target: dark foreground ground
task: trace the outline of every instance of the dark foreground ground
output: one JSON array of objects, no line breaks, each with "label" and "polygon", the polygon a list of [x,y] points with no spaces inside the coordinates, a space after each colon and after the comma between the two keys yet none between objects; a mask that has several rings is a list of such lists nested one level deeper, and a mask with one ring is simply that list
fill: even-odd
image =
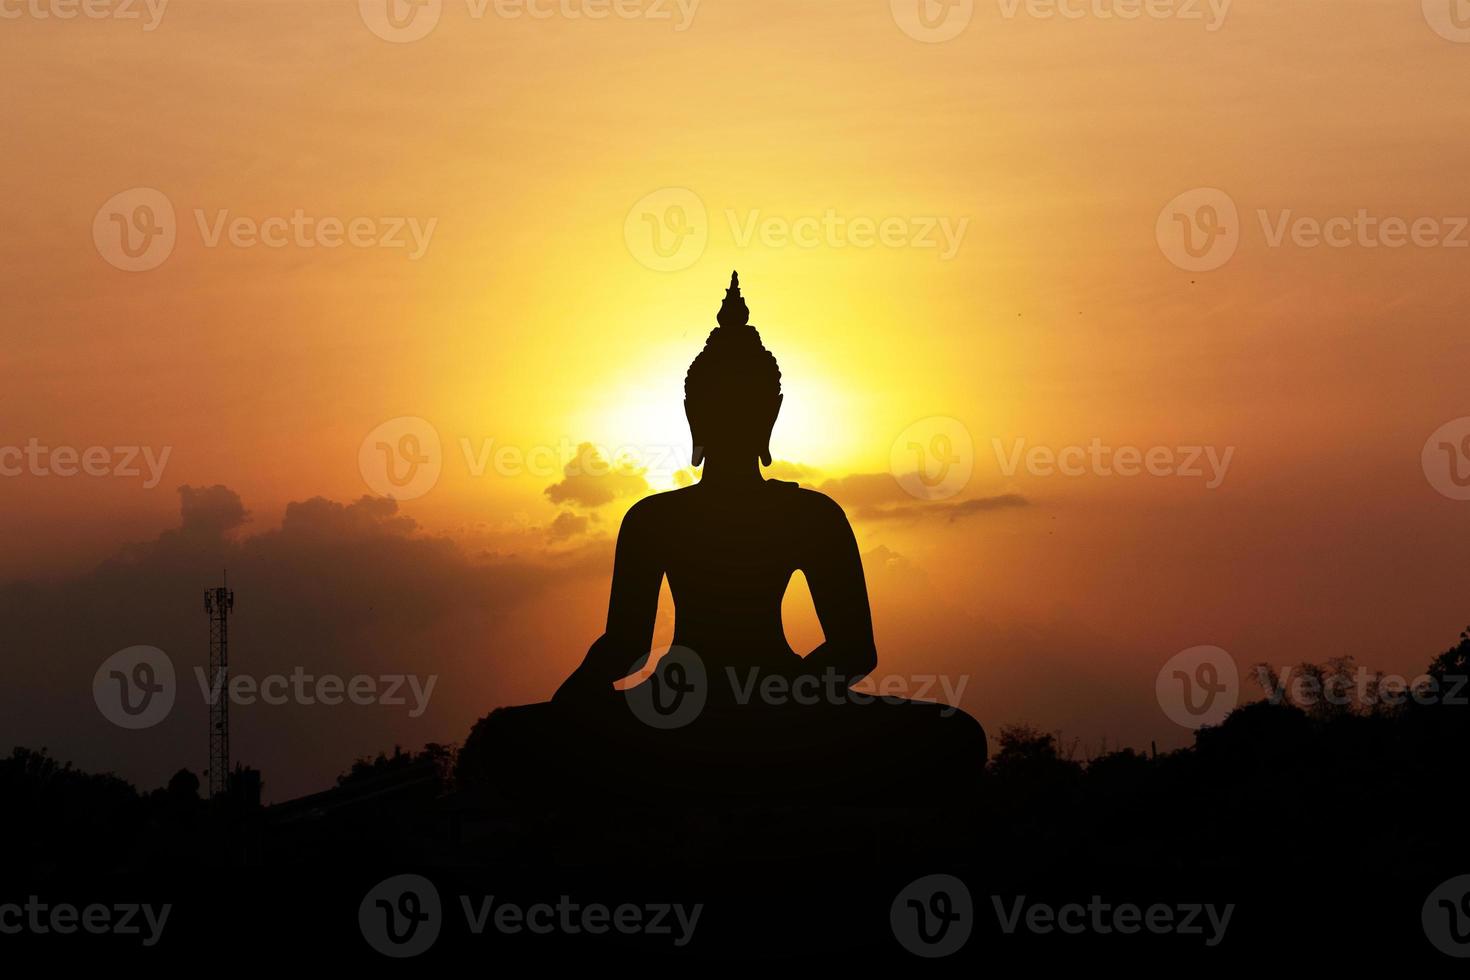
[{"label": "dark foreground ground", "polygon": [[[989,765],[963,797],[908,785],[906,797],[943,799],[936,807],[835,805],[635,808],[598,798],[572,799],[552,809],[509,804],[495,786],[453,769],[454,753],[436,746],[359,763],[325,794],[270,808],[201,800],[187,778],[144,796],[112,777],[84,775],[22,750],[0,763],[7,864],[0,882],[0,954],[268,969],[545,966],[580,961],[693,969],[804,965],[814,968],[991,969],[1034,965],[1300,968],[1399,967],[1434,975],[1463,972],[1470,952],[1470,894],[1466,754],[1470,709],[1458,704],[1295,706],[1258,702],[1238,709],[1219,727],[1201,730],[1193,747],[1164,755],[1118,752],[1081,764],[1068,759],[1051,736],[1018,729],[996,735]],[[1464,643],[1435,662],[1441,674],[1465,667]],[[137,904],[168,918],[155,929]]]},{"label": "dark foreground ground", "polygon": [[[492,872],[435,866],[415,869],[433,883],[441,903],[440,927],[423,952],[395,962],[370,947],[358,918],[359,904],[381,879],[362,870],[332,874],[252,871],[232,876],[228,886],[202,874],[48,882],[41,894],[51,903],[173,903],[158,945],[146,949],[148,925],[138,917],[139,936],[7,936],[0,946],[8,956],[43,956],[47,962],[99,960],[193,967],[212,960],[255,969],[352,966],[426,968],[476,961],[488,969],[587,961],[708,968],[728,964],[754,966],[802,963],[824,969],[885,965],[909,969],[988,968],[1052,964],[1291,967],[1398,966],[1445,974],[1464,965],[1430,947],[1420,922],[1420,907],[1439,879],[1396,879],[1383,875],[1317,877],[1310,886],[1285,885],[1275,891],[1223,871],[1205,878],[1192,873],[1145,881],[1131,875],[1006,878],[979,866],[945,866],[967,885],[974,902],[975,924],[956,953],[923,960],[897,938],[889,914],[895,895],[935,865],[901,868],[854,860],[797,869],[752,867],[739,874],[688,870],[610,875],[575,869]],[[1007,917],[1015,900],[1086,906],[1097,895],[1113,906],[1171,904],[1179,927],[1203,929],[1202,933],[1067,934],[1004,930],[992,896],[1000,896]],[[466,895],[476,915],[487,897],[524,908],[571,899],[582,909],[599,904],[610,910],[607,919],[572,918],[582,934],[513,932],[490,925],[476,934],[461,904]],[[1223,939],[1216,946],[1209,916],[1191,913],[1195,903],[1234,905]],[[633,905],[649,933],[610,926],[612,911]],[[668,905],[700,906],[692,938]]]}]

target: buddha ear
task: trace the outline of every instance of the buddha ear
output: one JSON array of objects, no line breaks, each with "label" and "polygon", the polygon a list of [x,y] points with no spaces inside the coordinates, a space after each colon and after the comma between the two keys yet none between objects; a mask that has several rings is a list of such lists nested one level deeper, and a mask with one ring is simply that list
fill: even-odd
[{"label": "buddha ear", "polygon": [[690,411],[689,403],[687,398],[684,402],[685,415],[689,425],[693,446],[691,456],[691,466],[698,467],[704,462],[705,456],[701,438],[696,431],[696,427]]},{"label": "buddha ear", "polygon": [[778,394],[775,398],[771,415],[771,421],[759,457],[762,465],[769,467],[772,463],[772,456],[770,448],[770,432],[773,428],[781,406],[784,396]]}]

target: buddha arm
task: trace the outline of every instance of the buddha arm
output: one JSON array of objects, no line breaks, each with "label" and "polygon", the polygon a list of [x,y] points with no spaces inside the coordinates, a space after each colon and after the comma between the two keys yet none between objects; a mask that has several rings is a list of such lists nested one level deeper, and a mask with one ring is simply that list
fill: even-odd
[{"label": "buddha arm", "polygon": [[822,496],[817,517],[810,526],[811,537],[807,545],[808,554],[802,564],[825,641],[803,659],[802,673],[837,676],[849,686],[858,682],[876,667],[877,657],[864,574],[854,534],[840,506]]},{"label": "buddha arm", "polygon": [[554,701],[579,693],[610,691],[612,684],[638,669],[650,653],[663,570],[654,551],[654,537],[649,526],[648,509],[643,501],[633,507],[625,517],[618,537],[606,630],[592,645],[581,664],[555,694]]}]

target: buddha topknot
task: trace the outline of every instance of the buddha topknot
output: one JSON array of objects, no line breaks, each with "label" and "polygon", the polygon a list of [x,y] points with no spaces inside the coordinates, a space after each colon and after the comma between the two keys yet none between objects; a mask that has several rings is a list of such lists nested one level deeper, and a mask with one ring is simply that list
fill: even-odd
[{"label": "buddha topknot", "polygon": [[763,404],[781,394],[781,376],[777,360],[763,345],[757,329],[749,323],[749,310],[740,292],[738,273],[733,274],[717,318],[719,325],[709,334],[704,348],[691,364],[686,375],[685,388],[686,399],[697,404],[734,406],[741,402]]}]

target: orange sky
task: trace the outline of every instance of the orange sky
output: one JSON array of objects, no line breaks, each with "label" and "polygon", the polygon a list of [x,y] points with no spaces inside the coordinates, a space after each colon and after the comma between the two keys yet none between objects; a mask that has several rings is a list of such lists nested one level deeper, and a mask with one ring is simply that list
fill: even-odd
[{"label": "orange sky", "polygon": [[[984,1],[954,39],[930,44],[905,34],[888,2],[629,1],[626,16],[513,18],[444,0],[431,33],[403,44],[376,36],[356,1],[170,0],[159,19],[37,17],[52,0],[0,0],[0,75],[7,84],[0,260],[6,371],[0,446],[144,446],[170,455],[160,479],[22,474],[0,478],[0,578],[73,582],[97,562],[179,524],[179,485],[227,485],[252,513],[237,538],[278,527],[287,504],[319,496],[344,504],[373,491],[358,463],[365,435],[399,416],[425,418],[442,440],[437,483],[400,507],[429,536],[448,535],[470,562],[512,557],[551,567],[585,556],[584,572],[518,596],[487,620],[432,624],[456,650],[453,693],[429,720],[373,730],[379,740],[455,739],[491,705],[543,697],[595,635],[606,597],[606,547],[629,497],[593,507],[547,499],[556,471],[474,474],[485,446],[558,453],[582,443],[684,454],[679,388],[734,267],[787,388],[774,451],[815,483],[889,471],[894,440],[916,419],[958,418],[973,441],[973,476],[950,502],[1014,495],[1025,501],[954,518],[939,508],[865,517],[857,482],[843,494],[868,561],[884,669],[971,675],[964,702],[989,726],[1026,719],[1085,739],[1176,744],[1187,738],[1152,701],[1158,665],[1184,647],[1216,643],[1245,664],[1351,654],[1384,670],[1417,671],[1469,621],[1460,544],[1470,505],[1435,492],[1419,460],[1430,432],[1466,414],[1465,247],[1271,244],[1281,217],[1434,219],[1446,237],[1469,208],[1460,173],[1470,142],[1470,45],[1440,36],[1417,3],[1235,0],[1212,31],[1205,17],[1102,17],[1115,3],[1073,4],[1075,19]],[[993,439],[1005,446],[1234,447],[1224,479],[1004,473]],[[1225,264],[1201,272],[1178,268],[1155,234],[1164,205],[1191,188],[1220,188],[1238,209],[1238,248]],[[174,250],[150,271],[123,272],[93,239],[110,198],[151,188],[173,208]],[[309,220],[315,231],[275,247],[209,241],[223,218]],[[321,224],[361,218],[377,237],[403,218],[405,247],[321,246]],[[645,219],[676,221],[668,205],[684,205],[695,243],[660,258]],[[87,676],[110,651],[154,639],[97,629],[76,641]],[[17,661],[49,657],[42,629],[10,639]],[[64,731],[5,731],[6,739],[67,745]],[[324,759],[288,786],[307,789],[335,772]],[[816,636],[793,599],[793,639]],[[859,228],[887,224],[890,241],[867,242]]]}]

